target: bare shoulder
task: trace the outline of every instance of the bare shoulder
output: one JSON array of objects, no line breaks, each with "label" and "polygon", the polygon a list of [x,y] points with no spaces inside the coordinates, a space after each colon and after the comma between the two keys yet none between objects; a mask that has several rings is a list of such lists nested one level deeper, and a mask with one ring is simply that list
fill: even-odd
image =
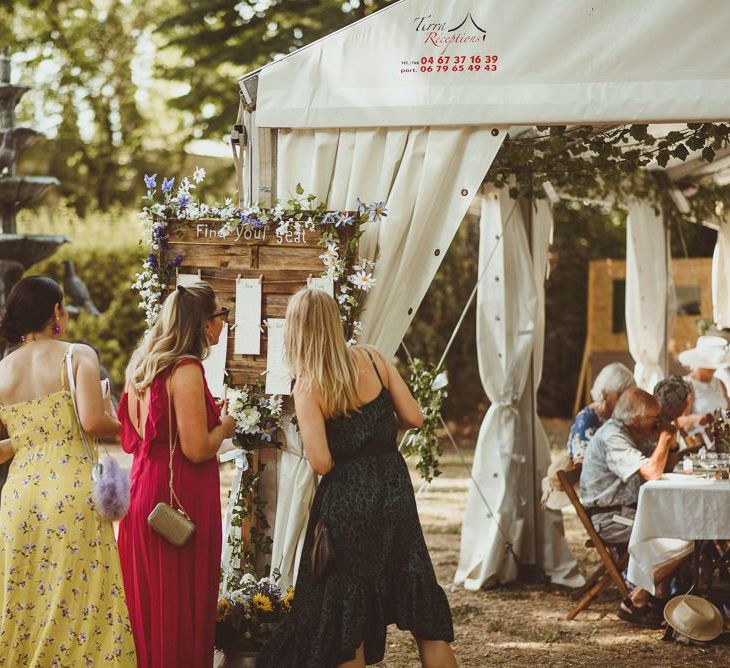
[{"label": "bare shoulder", "polygon": [[374,346],[366,344],[359,344],[352,347],[355,350],[360,351],[365,359],[371,359],[381,367],[385,367],[388,363],[384,355]]},{"label": "bare shoulder", "polygon": [[176,366],[173,370],[171,376],[171,381],[174,386],[202,381],[203,375],[203,371],[200,364],[194,363],[186,363]]},{"label": "bare shoulder", "polygon": [[320,393],[310,387],[300,384],[296,384],[294,390],[293,395],[297,412],[308,411],[315,411],[323,414],[321,398]]},{"label": "bare shoulder", "polygon": [[374,346],[363,344],[361,344],[354,347],[357,351],[362,351],[362,355],[369,363],[371,359],[387,386],[387,378],[390,366],[392,366],[382,353]]},{"label": "bare shoulder", "polygon": [[97,352],[90,346],[86,344],[78,343],[73,344],[73,354],[79,359],[91,362],[98,362],[99,360]]}]

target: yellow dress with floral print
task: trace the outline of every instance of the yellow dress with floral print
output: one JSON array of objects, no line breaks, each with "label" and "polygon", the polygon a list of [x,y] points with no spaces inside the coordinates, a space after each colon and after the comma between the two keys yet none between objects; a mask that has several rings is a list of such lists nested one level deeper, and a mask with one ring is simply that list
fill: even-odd
[{"label": "yellow dress with floral print", "polygon": [[100,518],[95,510],[91,496],[91,462],[85,454],[69,391],[63,390],[37,399],[0,407],[0,419],[7,428],[16,453],[11,464],[0,502],[0,665],[15,668],[26,667],[136,666],[136,661],[113,526]]}]

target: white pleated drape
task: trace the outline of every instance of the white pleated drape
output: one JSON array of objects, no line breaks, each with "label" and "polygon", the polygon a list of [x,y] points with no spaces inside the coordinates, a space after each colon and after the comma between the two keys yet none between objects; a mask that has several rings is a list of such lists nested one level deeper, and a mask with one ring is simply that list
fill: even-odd
[{"label": "white pleated drape", "polygon": [[[371,223],[361,239],[360,257],[377,260],[376,283],[364,304],[362,341],[376,346],[388,357],[395,353],[448,248],[451,241],[504,138],[506,131],[482,127],[428,128],[421,127],[336,130],[282,130],[278,131],[277,192],[281,200],[293,196],[298,183],[332,209],[356,209],[358,197],[363,202],[385,201],[388,213],[382,222]],[[284,581],[292,581],[308,517],[309,502],[316,486],[316,475],[305,462],[283,462],[295,456],[285,452],[280,454],[280,471],[276,519],[273,536],[272,567],[280,566]],[[287,449],[302,450],[297,435],[286,433]]]},{"label": "white pleated drape", "polygon": [[280,587],[285,588],[294,584],[302,549],[306,523],[301,520],[307,517],[316,487],[316,475],[303,457],[303,449],[298,430],[294,424],[289,423],[284,430],[286,446],[289,451],[280,455],[277,470],[277,491],[274,541],[272,547],[271,562],[272,568],[278,569],[281,574]]},{"label": "white pleated drape", "polygon": [[[477,296],[477,348],[480,376],[491,405],[481,426],[477,441],[461,537],[461,552],[455,580],[471,590],[516,579],[517,565],[507,548],[508,543],[519,556],[530,500],[520,483],[529,438],[519,412],[519,405],[527,383],[536,331],[539,303],[529,245],[518,204],[503,191],[483,196],[480,226],[479,267],[480,278]],[[482,493],[491,509],[487,511]]]},{"label": "white pleated drape", "polygon": [[675,303],[668,235],[661,213],[656,212],[650,204],[642,201],[632,201],[629,206],[627,221],[626,280],[625,314],[627,335],[630,352],[635,362],[635,378],[638,386],[652,393],[657,382],[666,376],[665,346],[673,327]]},{"label": "white pleated drape", "polygon": [[713,255],[712,276],[713,319],[718,328],[730,328],[730,219],[726,218],[719,226],[717,239]]},{"label": "white pleated drape", "polygon": [[280,130],[278,139],[279,153],[277,184],[279,196],[284,199],[294,193],[297,183],[323,200],[330,209],[355,209],[358,197],[363,202],[385,201],[389,213],[382,222],[370,224],[361,241],[361,258],[377,258],[376,285],[368,296],[363,317],[363,341],[373,344],[388,356],[394,354],[485,174],[504,138],[504,132],[480,127],[458,128],[390,128],[343,130]]},{"label": "white pleated drape", "polygon": [[[540,481],[544,477],[551,462],[550,446],[548,437],[537,411],[537,393],[541,381],[544,355],[545,309],[545,283],[548,273],[548,255],[549,247],[552,242],[553,222],[552,210],[547,200],[536,200],[533,209],[531,231],[531,241],[533,272],[538,302],[535,329],[533,356],[533,398],[532,405],[536,460],[536,480]],[[565,538],[562,511],[545,508],[538,510],[538,520],[541,524],[542,569],[552,583],[575,588],[583,585],[585,580],[578,570],[578,564],[569,547]],[[533,478],[529,477],[528,484],[533,484]],[[524,418],[530,420],[529,414]]]}]

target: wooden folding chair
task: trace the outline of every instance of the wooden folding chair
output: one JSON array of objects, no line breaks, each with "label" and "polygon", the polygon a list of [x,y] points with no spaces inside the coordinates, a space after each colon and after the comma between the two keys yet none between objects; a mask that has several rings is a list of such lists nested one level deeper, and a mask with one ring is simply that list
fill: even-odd
[{"label": "wooden folding chair", "polygon": [[[590,603],[612,584],[616,586],[622,598],[629,596],[629,590],[621,572],[627,565],[629,556],[627,543],[605,543],[596,531],[589,516],[582,504],[574,487],[579,482],[581,471],[581,465],[557,472],[557,476],[565,492],[569,498],[589,537],[585,547],[595,548],[602,562],[594,573],[589,577],[585,585],[572,595],[577,602],[567,616],[568,621],[574,619],[578,613],[588,607]],[[614,557],[610,548],[618,549],[619,557],[617,561]]]}]

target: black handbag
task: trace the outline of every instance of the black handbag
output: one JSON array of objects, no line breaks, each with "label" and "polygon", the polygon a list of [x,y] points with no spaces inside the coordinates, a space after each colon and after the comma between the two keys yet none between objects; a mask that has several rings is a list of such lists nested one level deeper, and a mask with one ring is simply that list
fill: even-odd
[{"label": "black handbag", "polygon": [[335,563],[335,553],[330,534],[323,519],[319,518],[314,528],[314,536],[311,554],[312,571],[315,579],[320,580],[327,576],[333,568]]}]

